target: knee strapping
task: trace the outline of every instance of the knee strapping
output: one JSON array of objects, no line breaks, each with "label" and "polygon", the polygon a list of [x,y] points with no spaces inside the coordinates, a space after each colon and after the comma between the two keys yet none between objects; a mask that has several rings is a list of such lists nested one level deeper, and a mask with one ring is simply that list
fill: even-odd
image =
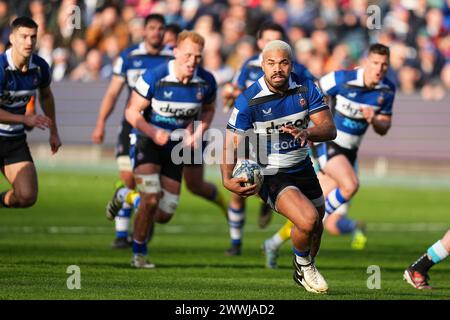
[{"label": "knee strapping", "polygon": [[168,214],[174,214],[177,208],[179,201],[179,195],[171,193],[166,190],[163,189],[163,195],[159,202],[159,209]]},{"label": "knee strapping", "polygon": [[135,177],[137,190],[140,192],[145,193],[157,193],[161,192],[161,190],[160,179],[159,174],[152,174],[146,175],[136,174]]}]

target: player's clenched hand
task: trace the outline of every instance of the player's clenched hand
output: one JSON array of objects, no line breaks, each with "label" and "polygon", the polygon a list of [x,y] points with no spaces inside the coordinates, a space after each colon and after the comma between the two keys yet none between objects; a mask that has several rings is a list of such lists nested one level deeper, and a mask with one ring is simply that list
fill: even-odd
[{"label": "player's clenched hand", "polygon": [[46,129],[44,128],[49,128],[51,124],[51,119],[46,116],[42,115],[34,114],[36,115],[25,115],[24,124],[29,127],[36,127],[42,130]]},{"label": "player's clenched hand", "polygon": [[241,177],[239,178],[232,178],[225,180],[224,181],[224,187],[228,189],[230,191],[237,194],[242,197],[245,198],[252,195],[256,194],[256,189],[257,185],[255,184],[245,187],[240,185],[243,183],[247,182],[247,178]]},{"label": "player's clenched hand", "polygon": [[101,144],[103,142],[104,136],[104,132],[105,134],[104,128],[97,126],[96,126],[91,135],[91,139],[93,143],[97,144]]},{"label": "player's clenched hand", "polygon": [[303,147],[307,145],[309,136],[309,132],[306,130],[301,130],[291,125],[286,125],[282,127],[281,128],[282,132],[291,134],[295,139],[300,141],[300,146]]},{"label": "player's clenched hand", "polygon": [[58,134],[54,133],[56,134],[51,134],[50,137],[49,141],[51,148],[52,154],[55,154],[59,149],[61,145],[61,142],[59,137]]},{"label": "player's clenched hand", "polygon": [[361,112],[362,112],[363,116],[369,124],[371,124],[375,115],[375,110],[371,107],[364,107],[364,106],[360,108]]},{"label": "player's clenched hand", "polygon": [[165,145],[168,141],[170,136],[171,135],[164,130],[162,129],[156,129],[151,137],[153,141],[157,144],[161,146]]}]

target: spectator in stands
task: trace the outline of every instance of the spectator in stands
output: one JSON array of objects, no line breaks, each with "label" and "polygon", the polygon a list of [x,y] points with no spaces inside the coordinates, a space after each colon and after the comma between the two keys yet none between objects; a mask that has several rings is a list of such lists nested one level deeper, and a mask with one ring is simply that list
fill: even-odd
[{"label": "spectator in stands", "polygon": [[53,60],[52,73],[52,80],[56,82],[57,82],[61,81],[67,77],[69,68],[69,52],[67,49],[63,48],[57,48],[53,51],[52,62]]},{"label": "spectator in stands", "polygon": [[119,10],[113,6],[106,6],[103,10],[95,15],[92,23],[88,28],[86,32],[86,41],[89,48],[98,48],[102,52],[106,52],[105,43],[105,39],[111,35],[117,37],[120,51],[126,48],[128,44],[128,29],[125,23],[120,19]]},{"label": "spectator in stands", "polygon": [[87,54],[85,61],[72,71],[70,75],[70,79],[75,81],[88,82],[97,81],[107,79],[112,75],[108,70],[104,68],[103,63],[102,55],[99,49],[91,49]]}]

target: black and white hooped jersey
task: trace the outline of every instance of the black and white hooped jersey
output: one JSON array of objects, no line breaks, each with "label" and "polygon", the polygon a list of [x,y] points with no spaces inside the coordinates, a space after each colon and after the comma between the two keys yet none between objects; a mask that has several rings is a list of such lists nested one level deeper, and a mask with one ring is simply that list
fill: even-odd
[{"label": "black and white hooped jersey", "polygon": [[334,142],[344,148],[357,150],[369,125],[365,119],[361,110],[362,106],[374,108],[376,114],[392,115],[392,108],[395,95],[395,85],[385,77],[375,88],[371,89],[364,86],[364,81],[363,77],[364,69],[359,67],[359,69],[347,71],[342,70],[330,73],[322,77],[319,81],[324,94],[336,97],[336,104],[334,110],[334,120],[337,131],[337,136]]},{"label": "black and white hooped jersey", "polygon": [[134,89],[138,94],[151,101],[151,110],[145,110],[144,115],[147,121],[154,126],[170,131],[182,128],[186,128],[200,113],[203,104],[213,103],[215,101],[217,88],[213,75],[202,68],[198,67],[192,79],[186,84],[181,83],[176,77],[174,70],[174,59],[153,70],[147,70],[138,80]]},{"label": "black and white hooped jersey", "polygon": [[237,133],[244,133],[248,131],[257,135],[258,141],[267,142],[267,163],[259,163],[267,169],[281,169],[286,172],[292,172],[299,171],[311,164],[307,147],[301,147],[298,141],[290,134],[280,132],[280,128],[285,125],[292,125],[300,129],[307,128],[312,114],[329,109],[324,101],[323,96],[315,84],[310,80],[302,80],[292,72],[289,79],[289,88],[285,94],[278,94],[270,91],[265,81],[264,76],[247,89],[237,99],[226,128]]},{"label": "black and white hooped jersey", "polygon": [[161,51],[159,54],[155,55],[149,54],[145,47],[145,43],[143,42],[131,46],[124,50],[115,61],[113,68],[113,73],[118,76],[125,78],[128,87],[130,91],[134,88],[137,80],[147,69],[154,69],[172,59],[173,57],[172,51],[166,50]]},{"label": "black and white hooped jersey", "polygon": [[[18,71],[12,60],[11,49],[7,49],[4,53],[0,55],[0,108],[10,113],[17,114],[25,114],[27,104],[38,88],[44,88],[49,86],[51,82],[50,69],[48,64],[42,58],[33,53],[30,59],[28,71],[24,72]],[[24,135],[25,133],[23,124],[9,124],[0,122],[0,136],[5,137],[12,137]]]}]

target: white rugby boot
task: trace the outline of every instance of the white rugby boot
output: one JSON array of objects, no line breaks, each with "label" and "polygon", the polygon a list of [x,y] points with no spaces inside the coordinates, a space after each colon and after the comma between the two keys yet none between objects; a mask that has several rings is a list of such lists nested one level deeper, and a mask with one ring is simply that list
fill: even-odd
[{"label": "white rugby boot", "polygon": [[324,278],[319,272],[314,263],[314,259],[312,259],[310,263],[306,265],[302,265],[298,264],[296,260],[296,256],[294,254],[294,265],[295,269],[293,277],[295,282],[305,288],[307,291],[320,294],[327,293],[328,289],[328,284]]},{"label": "white rugby boot", "polygon": [[138,254],[134,254],[132,258],[131,265],[131,266],[136,268],[151,269],[155,268],[155,264],[154,264],[147,260],[147,256],[146,255]]}]

